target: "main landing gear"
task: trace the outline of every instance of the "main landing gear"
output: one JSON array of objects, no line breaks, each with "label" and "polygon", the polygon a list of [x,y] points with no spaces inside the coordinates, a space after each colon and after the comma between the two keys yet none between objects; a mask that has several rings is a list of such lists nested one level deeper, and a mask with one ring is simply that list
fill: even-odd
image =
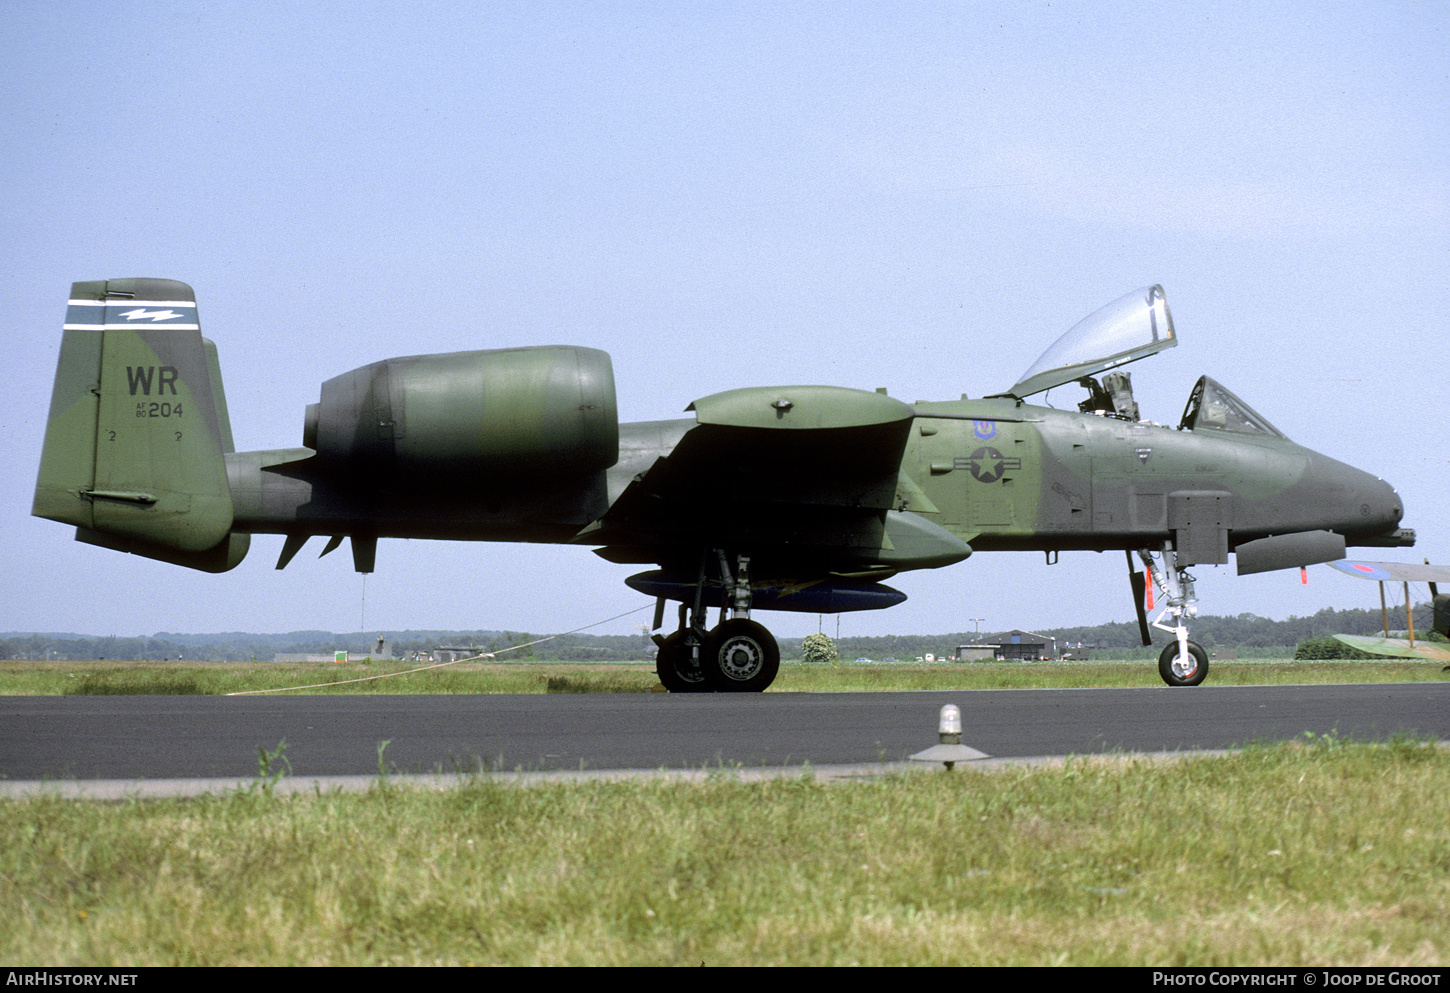
[{"label": "main landing gear", "polygon": [[[1150,551],[1140,549],[1138,553],[1154,583],[1162,590],[1166,601],[1166,607],[1153,622],[1152,626],[1175,636],[1175,640],[1165,647],[1159,658],[1160,677],[1170,686],[1196,686],[1203,682],[1209,670],[1208,655],[1202,647],[1189,639],[1185,618],[1195,618],[1197,613],[1194,579],[1174,555],[1171,582],[1169,578],[1169,548],[1166,544],[1162,552],[1163,566],[1159,567]],[[1165,625],[1162,620],[1172,614],[1173,626]],[[1146,643],[1146,625],[1144,633]]]},{"label": "main landing gear", "polygon": [[[764,626],[749,619],[751,588],[748,574],[749,556],[737,555],[733,572],[723,551],[716,550],[727,604],[732,616],[721,620],[713,629],[705,630],[706,609],[703,603],[708,556],[702,556],[693,609],[682,603],[679,608],[679,629],[665,637],[653,635],[658,647],[656,670],[661,682],[669,692],[761,692],[771,685],[779,670],[780,653],[776,640]],[[664,598],[658,600],[655,627],[661,626]]]}]

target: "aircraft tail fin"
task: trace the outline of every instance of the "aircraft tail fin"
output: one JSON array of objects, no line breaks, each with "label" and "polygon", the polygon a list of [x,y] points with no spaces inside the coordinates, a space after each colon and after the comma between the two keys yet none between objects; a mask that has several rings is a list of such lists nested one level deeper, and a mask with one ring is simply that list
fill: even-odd
[{"label": "aircraft tail fin", "polygon": [[76,526],[79,540],[217,573],[237,565],[248,548],[249,536],[232,534],[233,508],[224,454],[234,450],[215,346],[201,337],[194,292],[184,283],[156,278],[74,282],[69,300],[32,514]]}]

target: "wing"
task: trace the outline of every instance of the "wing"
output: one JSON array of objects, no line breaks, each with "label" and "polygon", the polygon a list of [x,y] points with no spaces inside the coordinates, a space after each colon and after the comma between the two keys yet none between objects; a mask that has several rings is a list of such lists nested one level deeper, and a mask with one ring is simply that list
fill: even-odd
[{"label": "wing", "polygon": [[1345,574],[1359,578],[1384,581],[1394,580],[1410,582],[1450,583],[1450,567],[1426,564],[1350,560],[1346,559],[1327,563],[1332,567]]},{"label": "wing", "polygon": [[797,570],[864,575],[949,564],[965,558],[971,550],[962,540],[922,518],[896,510],[902,457],[915,414],[911,407],[886,395],[836,387],[795,386],[736,390],[705,397],[690,405],[698,421],[670,452],[633,480],[603,516],[576,535],[575,542],[604,546],[596,550],[610,561],[688,564],[705,548],[734,549]]},{"label": "wing", "polygon": [[1407,639],[1390,638],[1336,634],[1334,638],[1349,646],[1372,654],[1402,658],[1422,658],[1435,661],[1450,662],[1450,645],[1417,640],[1412,647]]}]

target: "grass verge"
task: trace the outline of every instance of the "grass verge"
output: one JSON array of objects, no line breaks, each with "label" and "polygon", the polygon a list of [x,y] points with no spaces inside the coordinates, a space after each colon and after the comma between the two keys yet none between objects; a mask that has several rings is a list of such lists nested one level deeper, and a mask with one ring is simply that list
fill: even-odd
[{"label": "grass verge", "polygon": [[828,786],[806,779],[741,783],[724,771],[701,785],[667,781],[557,783],[525,789],[477,778],[445,792],[414,791],[382,781],[367,794],[279,795],[265,786],[221,797],[105,803],[41,799],[0,802],[1,960],[71,965],[680,964],[1444,965],[1450,909],[1450,754],[1410,741],[1371,745],[1324,738],[1172,763],[1120,758],[1072,760],[1063,768],[963,769]]},{"label": "grass verge", "polygon": [[[255,663],[55,662],[0,661],[0,695],[220,694],[306,685],[308,693],[377,694],[572,693],[652,692],[662,690],[651,663],[471,663],[402,674],[414,664],[386,662],[334,664]],[[810,665],[786,662],[770,692],[823,692],[913,690],[1162,686],[1155,662],[1102,662],[1070,663],[976,663],[920,665]],[[1296,662],[1281,660],[1240,660],[1212,663],[1207,685],[1275,685],[1279,684],[1438,681],[1450,679],[1440,663],[1414,661]],[[326,683],[394,673],[382,679],[331,686]]]}]

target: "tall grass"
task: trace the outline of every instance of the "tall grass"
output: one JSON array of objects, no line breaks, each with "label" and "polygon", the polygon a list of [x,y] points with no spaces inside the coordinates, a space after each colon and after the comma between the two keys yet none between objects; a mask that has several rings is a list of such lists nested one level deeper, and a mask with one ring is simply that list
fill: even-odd
[{"label": "tall grass", "polygon": [[724,772],[699,785],[668,781],[558,783],[524,789],[483,778],[437,793],[380,783],[366,794],[279,795],[263,788],[225,796],[110,804],[43,799],[0,802],[1,961],[92,965],[362,964],[913,964],[1328,965],[1445,964],[1450,916],[1450,754],[1406,741],[1377,746],[1322,739],[1166,764],[1127,759],[1072,760],[1063,768],[962,769],[826,787],[808,778],[745,783]]}]

